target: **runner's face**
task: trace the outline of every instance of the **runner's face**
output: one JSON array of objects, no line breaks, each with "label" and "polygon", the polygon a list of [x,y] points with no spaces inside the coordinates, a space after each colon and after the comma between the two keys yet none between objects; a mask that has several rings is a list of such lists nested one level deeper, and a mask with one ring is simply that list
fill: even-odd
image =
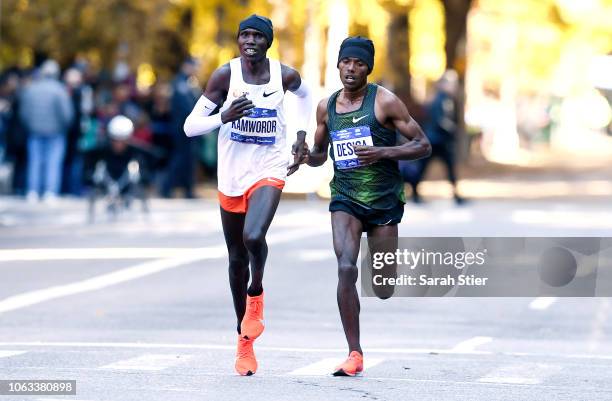
[{"label": "runner's face", "polygon": [[257,61],[265,58],[268,47],[267,40],[263,33],[254,29],[248,28],[239,32],[238,39],[238,44],[241,56],[246,59],[252,61]]},{"label": "runner's face", "polygon": [[345,89],[359,89],[367,84],[368,67],[361,59],[349,57],[341,59],[338,65],[341,81]]}]

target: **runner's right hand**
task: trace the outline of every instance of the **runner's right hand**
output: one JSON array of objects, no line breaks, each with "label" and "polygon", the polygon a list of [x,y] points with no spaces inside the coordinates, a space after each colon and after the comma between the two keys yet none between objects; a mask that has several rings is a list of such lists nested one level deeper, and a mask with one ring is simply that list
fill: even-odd
[{"label": "runner's right hand", "polygon": [[287,175],[291,175],[298,170],[300,165],[308,163],[310,155],[310,150],[307,143],[304,141],[296,141],[292,147],[292,153],[294,156],[294,160],[293,164],[289,165]]},{"label": "runner's right hand", "polygon": [[251,109],[255,107],[251,100],[247,99],[245,94],[244,94],[233,101],[228,109],[221,114],[222,123],[225,123],[235,121],[249,114]]}]

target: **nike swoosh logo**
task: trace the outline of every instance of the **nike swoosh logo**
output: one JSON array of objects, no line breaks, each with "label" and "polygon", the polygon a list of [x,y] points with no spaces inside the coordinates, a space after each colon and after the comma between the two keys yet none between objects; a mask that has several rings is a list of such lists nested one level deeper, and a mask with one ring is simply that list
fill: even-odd
[{"label": "nike swoosh logo", "polygon": [[264,97],[268,97],[277,92],[278,92],[278,90],[270,93],[265,93],[265,90],[263,94]]},{"label": "nike swoosh logo", "polygon": [[356,123],[363,119],[367,117],[369,115],[367,115],[357,118],[353,117],[352,122],[355,123]]}]

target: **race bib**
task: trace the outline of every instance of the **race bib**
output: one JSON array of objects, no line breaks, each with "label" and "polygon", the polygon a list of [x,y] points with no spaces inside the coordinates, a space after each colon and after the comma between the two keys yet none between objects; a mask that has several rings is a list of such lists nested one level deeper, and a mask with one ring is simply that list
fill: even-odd
[{"label": "race bib", "polygon": [[360,126],[331,132],[332,146],[335,163],[335,166],[339,169],[349,169],[359,167],[361,167],[357,157],[354,152],[354,146],[373,146],[373,143],[369,126]]},{"label": "race bib", "polygon": [[248,116],[242,118],[231,123],[230,139],[237,142],[261,145],[271,145],[275,144],[277,129],[277,112],[275,109],[253,108]]}]

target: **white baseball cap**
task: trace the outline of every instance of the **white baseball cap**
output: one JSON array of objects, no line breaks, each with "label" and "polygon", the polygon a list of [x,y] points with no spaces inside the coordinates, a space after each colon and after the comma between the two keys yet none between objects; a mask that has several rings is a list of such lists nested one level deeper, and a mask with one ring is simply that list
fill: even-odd
[{"label": "white baseball cap", "polygon": [[117,115],[111,119],[108,125],[107,131],[110,138],[117,140],[126,140],[130,138],[134,130],[134,126],[131,120],[125,116],[121,115]]}]

